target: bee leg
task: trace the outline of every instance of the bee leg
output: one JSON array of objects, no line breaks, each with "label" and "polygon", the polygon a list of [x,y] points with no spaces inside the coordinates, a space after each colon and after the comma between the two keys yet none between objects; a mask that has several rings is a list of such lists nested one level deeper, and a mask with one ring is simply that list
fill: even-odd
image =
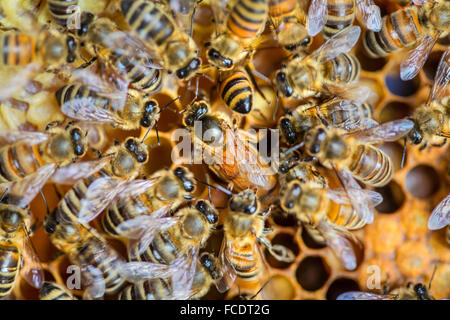
[{"label": "bee leg", "polygon": [[91,60],[87,61],[83,58],[85,57],[80,57],[86,62],[76,69],[77,70],[84,69],[88,67],[94,63],[97,59],[97,57],[93,57]]},{"label": "bee leg", "polygon": [[72,120],[68,122],[65,128],[66,130],[70,127],[79,122],[78,120]]},{"label": "bee leg", "polygon": [[62,122],[58,121],[55,121],[48,123],[45,129],[45,131],[47,131],[52,128],[58,126],[62,124]]},{"label": "bee leg", "polygon": [[419,149],[419,151],[423,151],[427,146],[428,142],[426,140]]},{"label": "bee leg", "polygon": [[445,145],[447,140],[447,138],[444,138],[442,142],[438,144],[430,144],[434,147],[438,147],[439,148]]},{"label": "bee leg", "polygon": [[57,187],[54,183],[53,185],[54,189],[56,196],[57,194],[58,199],[62,199],[62,195],[57,188]]},{"label": "bee leg", "polygon": [[269,251],[273,257],[280,261],[289,263],[295,260],[295,256],[292,251],[288,248],[282,245],[276,244],[277,245],[272,245],[267,239],[262,237],[258,237],[259,242],[263,244]]},{"label": "bee leg", "polygon": [[[216,227],[211,227],[211,230],[215,231],[219,231],[223,230],[223,223],[222,225],[214,226]],[[216,209],[218,209],[217,207]]]},{"label": "bee leg", "polygon": [[[262,91],[257,83],[256,79],[255,78],[255,74],[256,74],[265,81],[267,81],[264,79],[267,79],[264,75],[258,72],[251,62],[248,62],[246,66],[245,65],[245,70],[246,70],[253,85],[255,89],[268,104],[271,105],[271,104]],[[268,83],[271,84],[271,82],[269,79]]]}]

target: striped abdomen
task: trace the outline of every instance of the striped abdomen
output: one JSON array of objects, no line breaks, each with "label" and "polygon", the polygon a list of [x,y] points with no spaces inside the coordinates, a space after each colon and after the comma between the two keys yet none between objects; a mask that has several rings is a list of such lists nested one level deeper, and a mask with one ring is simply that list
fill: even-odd
[{"label": "striped abdomen", "polygon": [[137,59],[124,55],[116,54],[111,55],[111,59],[116,68],[124,75],[125,75],[127,79],[134,88],[150,93],[156,92],[160,90],[162,85],[162,79],[163,75],[161,70],[154,68],[146,66],[151,62],[143,58]]},{"label": "striped abdomen", "polygon": [[96,107],[106,109],[110,109],[111,105],[111,101],[104,97],[100,97],[96,92],[90,89],[86,86],[79,84],[71,84],[62,87],[56,91],[55,95],[59,105],[61,106],[75,99],[88,98],[94,102]]},{"label": "striped abdomen", "polygon": [[242,114],[246,114],[250,112],[253,104],[253,90],[250,81],[245,73],[238,71],[233,74],[222,82],[220,89],[220,93],[223,100],[231,109]]},{"label": "striped abdomen", "polygon": [[256,37],[261,32],[264,27],[268,12],[268,0],[239,0],[232,9],[227,20],[227,27],[230,33],[241,39],[250,39]]},{"label": "striped abdomen", "polygon": [[419,20],[417,7],[408,7],[383,17],[381,32],[375,32],[368,30],[364,33],[362,41],[366,52],[372,57],[374,58],[387,56],[392,52],[408,47],[414,46],[422,36],[424,32]]},{"label": "striped abdomen", "polygon": [[120,3],[122,13],[130,28],[136,32],[145,40],[154,42],[159,47],[163,46],[177,30],[173,20],[163,11],[161,7],[154,4],[154,3],[143,0],[121,0]]},{"label": "striped abdomen", "polygon": [[36,172],[42,164],[38,152],[38,146],[30,146],[26,144],[20,143],[18,144],[6,146],[0,149],[0,183],[2,183],[19,180],[30,174]]},{"label": "striped abdomen", "polygon": [[5,297],[10,294],[14,286],[17,275],[18,275],[21,261],[21,258],[18,247],[16,245],[9,242],[4,241],[0,243],[0,298]]},{"label": "striped abdomen", "polygon": [[254,251],[255,246],[249,242],[245,242],[239,243],[239,240],[234,240],[228,258],[236,273],[238,277],[247,281],[252,281],[260,275],[261,267],[260,265],[261,261],[259,260],[258,253]]},{"label": "striped abdomen", "polygon": [[55,283],[51,282],[44,282],[42,287],[40,290],[40,300],[76,300],[76,299],[72,294],[67,291],[61,286]]},{"label": "striped abdomen", "polygon": [[324,75],[327,82],[331,82],[331,84],[338,84],[342,83],[344,84],[353,82],[359,78],[361,66],[358,60],[354,55],[347,53],[339,55],[335,58],[327,62],[323,65]]},{"label": "striped abdomen", "polygon": [[355,149],[351,157],[351,161],[348,168],[353,175],[359,180],[368,185],[377,187],[386,185],[391,179],[393,174],[393,167],[391,159],[381,150],[370,145],[359,144]]},{"label": "striped abdomen", "polygon": [[157,278],[141,282],[127,286],[120,294],[119,297],[120,300],[166,300],[170,298],[172,294],[170,280]]},{"label": "striped abdomen", "polygon": [[330,204],[329,208],[327,212],[328,219],[333,223],[340,226],[344,227],[349,230],[355,230],[359,229],[365,225],[365,222],[361,218],[359,214],[354,210],[351,204],[338,204],[333,202],[333,204]]},{"label": "striped abdomen", "polygon": [[269,14],[274,20],[281,21],[282,19],[291,17],[294,13],[297,4],[297,0],[269,0]]},{"label": "striped abdomen", "polygon": [[59,25],[64,27],[68,25],[68,22],[72,21],[76,18],[75,15],[79,13],[79,8],[77,8],[78,4],[78,0],[48,0],[48,4],[50,13],[54,21]]},{"label": "striped abdomen", "polygon": [[356,129],[353,127],[359,127],[358,123],[359,124],[363,123],[365,119],[373,119],[373,107],[369,103],[365,103],[359,104],[352,102],[348,108],[341,108],[340,105],[343,100],[341,99],[334,99],[317,107],[317,110],[319,118],[324,119],[330,124],[334,127],[345,129]]},{"label": "striped abdomen", "polygon": [[354,21],[355,17],[355,0],[327,0],[327,5],[328,11],[327,20],[325,25],[323,29],[323,35],[326,40],[342,30],[352,25]]},{"label": "striped abdomen", "polygon": [[168,264],[175,260],[180,253],[180,242],[177,238],[174,233],[174,228],[178,226],[175,226],[167,230],[161,231],[157,234],[155,236],[153,240],[142,255],[139,255],[135,246],[130,252],[130,260],[135,261],[144,261]]},{"label": "striped abdomen", "polygon": [[18,33],[2,33],[0,36],[0,65],[9,66],[25,66],[33,62],[35,62],[36,58],[37,48],[36,38],[24,34]]},{"label": "striped abdomen", "polygon": [[120,258],[116,252],[98,239],[93,237],[84,242],[82,246],[78,248],[75,257],[72,257],[81,265],[90,265],[100,270],[104,278],[106,290],[104,294],[114,294],[121,290],[125,282],[125,281],[120,275],[118,266],[122,263]]}]

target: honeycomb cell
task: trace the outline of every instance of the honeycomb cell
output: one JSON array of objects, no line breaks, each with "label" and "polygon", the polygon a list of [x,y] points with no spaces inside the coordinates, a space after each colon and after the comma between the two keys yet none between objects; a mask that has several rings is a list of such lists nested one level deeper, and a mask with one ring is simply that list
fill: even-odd
[{"label": "honeycomb cell", "polygon": [[323,287],[330,275],[330,271],[329,267],[325,262],[322,257],[318,256],[310,256],[303,259],[299,264],[296,271],[296,277],[298,282],[304,290],[309,291],[314,291],[318,290]]},{"label": "honeycomb cell", "polygon": [[398,282],[399,274],[396,267],[395,263],[391,260],[381,257],[377,257],[375,258],[371,258],[367,260],[360,266],[358,276],[358,281],[359,285],[363,291],[369,291],[382,292],[383,286]]},{"label": "honeycomb cell", "polygon": [[401,216],[401,222],[407,236],[407,237],[412,239],[419,238],[424,238],[429,231],[427,225],[428,217],[429,215],[425,207],[421,202],[417,201],[410,201],[406,207]]},{"label": "honeycomb cell", "polygon": [[398,67],[392,71],[387,74],[385,78],[385,82],[386,86],[391,93],[395,95],[405,97],[410,96],[417,92],[420,87],[420,80],[418,76],[410,80],[404,81],[400,78],[400,71]]},{"label": "honeycomb cell", "polygon": [[147,138],[145,142],[149,145],[154,147],[149,149],[149,160],[145,166],[145,173],[149,175],[152,173],[165,168],[169,168],[172,162],[172,146],[170,140],[164,137],[160,137],[160,146],[157,145],[157,140],[156,136],[152,136]]},{"label": "honeycomb cell", "polygon": [[431,258],[427,247],[425,244],[418,241],[411,241],[405,243],[398,248],[396,255],[396,261],[400,271],[404,276],[414,278],[418,277],[429,269],[430,262]]},{"label": "honeycomb cell", "polygon": [[413,108],[408,104],[403,102],[397,101],[391,101],[386,104],[382,109],[379,115],[379,119],[381,123],[383,123],[399,119],[402,119],[408,116],[412,113]]},{"label": "honeycomb cell", "polygon": [[376,72],[381,70],[386,64],[388,60],[385,58],[371,58],[366,55],[363,51],[362,47],[361,46],[357,49],[356,54],[356,56],[358,59],[360,63],[363,70],[371,72]]},{"label": "honeycomb cell", "polygon": [[295,297],[296,293],[295,287],[290,279],[285,276],[280,274],[276,274],[269,278],[261,291],[260,295],[262,299],[275,300],[291,300]]},{"label": "honeycomb cell", "polygon": [[376,206],[376,210],[381,213],[391,214],[396,212],[403,204],[405,200],[405,196],[401,187],[395,181],[391,181],[388,185],[379,188],[375,188],[375,191],[379,192],[383,197],[383,202]]},{"label": "honeycomb cell", "polygon": [[433,80],[440,60],[443,53],[442,51],[433,51],[429,56],[423,68],[423,70],[426,76],[429,80]]},{"label": "honeycomb cell", "polygon": [[[300,251],[299,247],[294,238],[291,234],[285,233],[278,233],[271,239],[271,243],[274,244],[282,245],[291,250],[295,256],[299,256],[298,255]],[[266,248],[265,255],[268,262],[272,267],[282,269],[289,267],[292,263],[283,262],[278,260],[271,255]]]},{"label": "honeycomb cell", "polygon": [[[450,296],[450,285],[449,287],[450,279],[450,264],[446,263],[446,264],[437,263],[436,266],[436,271],[432,280],[431,285],[431,289],[430,289],[432,296],[436,299],[448,299]],[[426,278],[426,284],[430,284],[431,279],[432,275],[432,271],[431,269]]]},{"label": "honeycomb cell", "polygon": [[360,290],[359,286],[354,280],[347,278],[338,278],[332,282],[328,288],[326,295],[326,299],[329,300],[336,300],[337,297],[341,294],[345,292],[352,291],[358,291]]},{"label": "honeycomb cell", "polygon": [[440,179],[438,174],[434,168],[430,166],[426,165],[418,165],[409,171],[406,177],[405,183],[406,189],[410,194],[417,198],[426,198],[434,194],[439,189],[440,183]]},{"label": "honeycomb cell", "polygon": [[326,247],[326,244],[322,243],[319,242],[314,239],[307,230],[306,228],[302,228],[302,231],[301,236],[304,243],[308,248],[315,249],[321,249]]},{"label": "honeycomb cell", "polygon": [[391,216],[385,216],[379,215],[372,224],[367,226],[365,236],[365,242],[368,247],[372,250],[378,253],[384,253],[388,254],[393,252],[401,243],[403,239],[403,233],[399,224],[395,217]]},{"label": "honeycomb cell", "polygon": [[275,224],[279,226],[286,226],[284,227],[290,226],[294,226],[298,225],[298,222],[295,216],[291,214],[286,213],[281,210],[276,210],[271,212],[271,217]]},{"label": "honeycomb cell", "polygon": [[447,227],[442,229],[438,230],[432,232],[431,236],[428,241],[428,244],[430,248],[430,252],[433,257],[437,257],[438,261],[449,262],[450,264],[450,253],[449,246],[447,242]]}]

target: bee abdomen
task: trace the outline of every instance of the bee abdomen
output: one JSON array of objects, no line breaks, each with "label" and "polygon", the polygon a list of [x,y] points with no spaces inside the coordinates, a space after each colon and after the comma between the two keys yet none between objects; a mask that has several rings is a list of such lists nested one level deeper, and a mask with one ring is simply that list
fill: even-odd
[{"label": "bee abdomen", "polygon": [[349,230],[356,230],[364,226],[364,222],[361,218],[359,214],[355,211],[351,205],[347,204],[338,204],[336,210],[332,210],[327,212],[328,217],[330,221],[337,225],[342,226]]},{"label": "bee abdomen", "polygon": [[418,40],[422,37],[423,31],[418,18],[417,9],[414,7],[409,7],[397,11],[388,16],[383,17],[381,32],[374,32],[370,30],[366,30],[362,40],[363,40],[363,46],[368,55],[375,58],[387,56],[392,52],[415,45]]},{"label": "bee abdomen", "polygon": [[42,287],[40,291],[40,300],[75,300],[75,298],[68,292],[63,288],[55,283],[49,282],[44,282]]},{"label": "bee abdomen", "polygon": [[253,91],[251,86],[250,81],[244,73],[240,72],[237,72],[226,79],[225,79],[220,88],[222,98],[227,105],[229,107],[233,110],[240,113],[246,114],[250,112],[252,107],[253,101]]},{"label": "bee abdomen", "polygon": [[167,280],[157,278],[153,279],[127,286],[121,293],[119,297],[120,300],[165,300],[169,298],[172,293],[170,284]]},{"label": "bee abdomen", "polygon": [[253,251],[245,248],[240,247],[240,248],[233,247],[230,256],[230,262],[233,266],[237,276],[243,279],[252,279],[259,275],[260,269],[258,266],[258,260],[255,256]]},{"label": "bee abdomen", "polygon": [[132,199],[125,199],[117,203],[112,204],[106,211],[103,215],[101,221],[101,225],[104,232],[111,236],[120,236],[119,232],[117,229],[119,225],[128,220],[138,216],[139,214],[135,209],[136,206],[145,207],[143,201],[141,201],[139,196]]},{"label": "bee abdomen", "polygon": [[233,8],[227,21],[227,26],[229,30],[239,38],[246,38],[248,39],[257,36],[263,26],[264,26],[268,11],[268,2],[265,0],[239,0]]},{"label": "bee abdomen", "polygon": [[11,66],[25,66],[35,61],[36,57],[37,46],[35,38],[24,34],[16,33],[5,33],[0,35],[0,65]]},{"label": "bee abdomen", "polygon": [[358,145],[358,146],[352,157],[352,161],[349,169],[357,179],[368,185],[377,187],[386,185],[391,180],[393,172],[391,159],[386,154],[377,148],[367,145]]},{"label": "bee abdomen", "polygon": [[32,147],[25,144],[18,144],[9,146],[0,149],[0,183],[1,183],[19,180],[26,176],[35,172],[39,169],[40,165],[39,161],[37,160]]},{"label": "bee abdomen", "polygon": [[328,0],[327,3],[328,10],[327,21],[323,29],[323,35],[326,40],[342,30],[352,25],[355,17],[355,0]]},{"label": "bee abdomen", "polygon": [[21,260],[19,251],[17,247],[13,244],[6,242],[2,242],[0,245],[0,297],[4,297],[10,294],[14,286],[15,281],[18,274],[19,273],[20,261]]},{"label": "bee abdomen", "polygon": [[77,14],[77,10],[74,10],[78,4],[78,0],[49,0],[48,2],[50,13],[54,21],[58,24],[63,27],[67,26],[69,20],[73,19],[73,17]]},{"label": "bee abdomen", "polygon": [[325,68],[328,80],[334,83],[338,83],[340,82],[347,83],[351,83],[359,78],[361,66],[357,58],[351,54],[346,53],[339,55],[335,58],[329,61],[325,64]]},{"label": "bee abdomen", "polygon": [[269,3],[269,15],[275,19],[280,18],[291,15],[295,9],[296,8],[297,0],[270,0]]}]

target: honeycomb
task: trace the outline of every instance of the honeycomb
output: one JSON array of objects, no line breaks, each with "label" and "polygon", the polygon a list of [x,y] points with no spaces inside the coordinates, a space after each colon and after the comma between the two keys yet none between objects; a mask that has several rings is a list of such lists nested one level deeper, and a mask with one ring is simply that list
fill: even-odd
[{"label": "honeycomb", "polygon": [[[403,146],[400,141],[382,144],[381,148],[392,157],[395,169],[394,178],[387,186],[377,189],[384,197],[384,202],[378,205],[374,223],[354,233],[364,244],[364,252],[358,259],[358,268],[354,271],[346,271],[328,248],[318,243],[291,217],[275,210],[269,218],[274,231],[269,237],[273,243],[285,245],[295,253],[296,257],[292,263],[279,262],[265,252],[269,281],[259,294],[260,299],[335,299],[340,293],[351,290],[367,290],[371,266],[379,266],[383,283],[392,286],[404,284],[409,281],[428,283],[435,265],[436,271],[432,284],[432,293],[437,299],[450,298],[450,253],[446,240],[446,229],[430,232],[427,228],[427,220],[431,211],[450,191],[450,161],[449,144],[441,148],[428,148],[422,151],[408,145],[404,167],[400,168]],[[437,43],[422,71],[414,79],[405,82],[400,80],[399,69],[402,52],[380,59],[370,59],[363,55],[359,42],[353,51],[359,59],[362,67],[361,83],[371,87],[376,94],[370,101],[375,109],[375,120],[382,122],[405,117],[426,100],[438,62],[449,42],[448,38]],[[9,101],[0,103],[0,128],[17,129],[32,128],[42,131],[48,122],[65,119],[58,107],[53,93],[63,82],[53,73],[43,73],[36,76],[21,92],[17,92]],[[176,143],[172,138],[173,130],[182,126],[180,114],[168,111],[162,113],[158,123],[160,144],[150,150],[150,160],[144,170],[149,174],[164,168],[172,168],[171,152]],[[70,263],[65,255],[61,255],[48,239],[43,228],[38,228],[32,238],[45,271],[46,281],[54,281],[64,286],[69,275],[66,271]],[[20,27],[26,17],[16,14],[22,10],[32,10],[38,1],[28,0],[22,1],[2,0],[0,4],[0,20],[4,27]],[[120,140],[130,135],[142,137],[146,132],[124,131],[104,126],[89,129],[89,139],[92,146],[103,151],[116,139]],[[258,51],[255,55],[255,64],[258,70],[268,76],[279,67],[285,55],[278,47]],[[273,107],[267,107],[259,95],[258,102],[245,123],[244,129],[261,126],[275,128],[277,122],[272,120]],[[196,13],[194,35],[199,44],[206,42],[214,27],[210,19],[211,13],[205,0]],[[162,106],[182,93],[182,98],[174,104],[173,109],[183,110],[184,101],[189,101],[190,88],[178,88],[168,85],[154,97]],[[255,293],[258,288],[242,288],[234,285],[226,294],[218,293],[214,286],[203,299],[235,299],[242,295]],[[38,299],[39,293],[20,277],[15,285],[11,299]],[[97,1],[79,0],[80,7],[96,14],[104,11],[109,1]],[[31,203],[31,211],[42,222],[46,212],[43,200],[39,196]],[[43,190],[50,208],[54,208],[58,201],[52,185],[46,185]],[[222,235],[218,232],[212,235],[206,249],[215,253],[219,251]],[[384,15],[400,8],[394,1],[376,1]],[[202,165],[189,165],[196,177],[204,181],[209,170]],[[36,15],[37,19],[41,24],[51,20],[44,1]],[[212,189],[212,198],[218,207],[225,206],[227,198],[222,192]],[[275,100],[275,93],[268,84],[261,83],[264,93],[271,101]],[[196,193],[196,197],[208,199],[207,187],[199,183]],[[202,78],[199,86],[206,91],[213,91],[214,84]],[[108,239],[111,245],[125,255],[125,247],[120,241]],[[7,70],[2,70],[2,85],[13,74]],[[153,130],[146,140],[146,144],[155,144],[156,136]],[[319,36],[314,40],[313,48],[318,47],[322,41]],[[293,106],[288,102],[283,101],[285,109]],[[72,291],[77,297],[81,297],[82,291]],[[283,114],[283,108],[279,108],[277,118]],[[222,105],[214,105],[215,109],[222,109]]]}]

